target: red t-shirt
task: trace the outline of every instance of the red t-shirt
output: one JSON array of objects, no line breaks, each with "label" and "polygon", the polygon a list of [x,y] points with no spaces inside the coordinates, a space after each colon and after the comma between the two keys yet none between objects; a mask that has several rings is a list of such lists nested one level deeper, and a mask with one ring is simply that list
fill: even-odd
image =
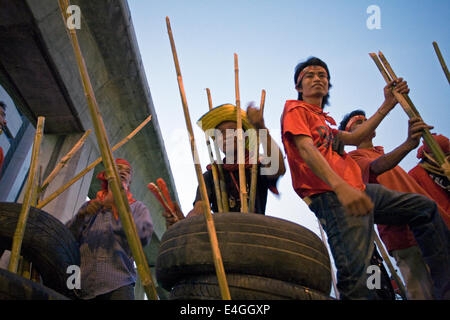
[{"label": "red t-shirt", "polygon": [[426,171],[419,164],[408,172],[408,173],[422,188],[428,191],[431,197],[439,206],[443,208],[443,209],[447,215],[447,226],[449,226],[450,214],[450,197],[449,192],[445,190],[438,185],[434,182]]},{"label": "red t-shirt", "polygon": [[283,143],[290,167],[293,187],[297,194],[302,198],[316,194],[332,191],[329,185],[316,176],[301,157],[293,140],[293,135],[305,135],[311,137],[314,144],[327,161],[333,170],[348,183],[352,186],[360,190],[364,190],[365,186],[362,179],[361,172],[357,164],[348,154],[340,155],[332,149],[332,143],[339,130],[330,128],[326,121],[335,126],[334,120],[325,113],[320,107],[297,100],[287,100],[281,121]]},{"label": "red t-shirt", "polygon": [[[349,154],[360,166],[364,181],[368,183],[378,183],[392,190],[403,192],[421,194],[431,199],[430,194],[405,172],[401,167],[397,166],[390,170],[378,176],[371,172],[370,168],[370,164],[375,160],[384,154],[384,149],[380,145],[371,149],[358,149],[350,152]],[[377,225],[378,230],[381,238],[389,251],[405,249],[417,245],[414,236],[407,225]],[[444,210],[438,206],[442,217],[449,227],[450,220],[446,219]]]}]

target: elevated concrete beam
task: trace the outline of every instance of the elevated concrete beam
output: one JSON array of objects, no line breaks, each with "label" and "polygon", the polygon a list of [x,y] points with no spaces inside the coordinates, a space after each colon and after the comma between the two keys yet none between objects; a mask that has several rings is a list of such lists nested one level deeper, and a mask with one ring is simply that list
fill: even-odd
[{"label": "elevated concrete beam", "polygon": [[[76,31],[111,145],[117,143],[143,121],[151,113],[153,117],[152,121],[134,138],[113,155],[127,159],[132,165],[135,173],[131,189],[136,199],[143,201],[150,209],[155,227],[155,233],[159,239],[166,230],[161,207],[145,186],[160,177],[165,180],[174,199],[178,200],[154,105],[152,101],[131,20],[131,16],[126,1],[122,0],[101,1],[81,0],[71,2],[81,8],[81,30]],[[0,79],[6,88],[10,88],[10,95],[22,101],[21,107],[33,123],[37,115],[46,115],[46,134],[67,134],[72,135],[93,128],[72,47],[67,34],[57,1],[53,0],[0,0]],[[100,155],[95,138],[92,134],[88,142],[92,147],[92,157]],[[92,190],[96,191],[98,187],[93,178]],[[87,194],[87,190],[83,190],[80,195]],[[9,41],[16,41],[11,46]]]}]

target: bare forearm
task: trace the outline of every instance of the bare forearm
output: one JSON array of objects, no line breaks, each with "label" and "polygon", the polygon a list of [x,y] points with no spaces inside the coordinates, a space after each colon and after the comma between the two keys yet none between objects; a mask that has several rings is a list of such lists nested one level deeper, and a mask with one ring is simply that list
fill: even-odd
[{"label": "bare forearm", "polygon": [[370,169],[374,174],[379,175],[387,171],[392,169],[399,164],[399,163],[413,148],[410,147],[407,142],[405,142],[392,151],[378,158],[371,163]]},{"label": "bare forearm", "polygon": [[329,164],[323,156],[312,143],[301,143],[300,139],[295,139],[296,145],[300,155],[307,165],[312,171],[315,175],[327,184],[334,190],[340,185],[346,183],[330,166]]},{"label": "bare forearm", "polygon": [[373,133],[378,126],[388,113],[392,110],[393,106],[385,101],[379,108],[375,114],[373,115],[366,121],[362,124],[355,130],[351,132],[341,131],[339,137],[342,142],[346,145],[353,145],[357,146],[370,135]]},{"label": "bare forearm", "polygon": [[306,136],[295,136],[294,139],[299,154],[316,176],[329,185],[336,195],[339,201],[349,214],[360,216],[368,213],[373,209],[373,204],[368,196],[363,192],[353,187],[338,175],[330,166],[326,160],[314,145],[311,138]]}]

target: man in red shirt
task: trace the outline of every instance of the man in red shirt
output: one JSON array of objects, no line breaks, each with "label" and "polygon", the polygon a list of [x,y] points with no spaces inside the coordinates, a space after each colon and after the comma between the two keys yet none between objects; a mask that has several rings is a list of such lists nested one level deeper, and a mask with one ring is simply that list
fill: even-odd
[{"label": "man in red shirt", "polygon": [[[424,142],[418,151],[417,156],[421,161],[412,169],[408,173],[415,181],[430,193],[432,199],[443,208],[447,216],[450,216],[450,190],[449,179],[444,173],[441,167],[437,163],[428,145]],[[439,144],[442,150],[448,158],[450,155],[450,142],[448,138],[442,135],[435,135],[434,138]]]},{"label": "man in red shirt", "polygon": [[[7,123],[6,120],[6,105],[4,102],[0,101],[0,134],[4,133],[3,132],[4,127],[5,128]],[[4,159],[3,149],[0,146],[0,175]]]},{"label": "man in red shirt", "polygon": [[[403,192],[409,192],[421,194],[431,198],[429,194],[412,179],[402,168],[397,165],[407,154],[419,145],[422,130],[427,127],[419,117],[409,120],[408,136],[406,141],[390,152],[385,155],[383,147],[372,145],[375,132],[360,143],[354,151],[348,153],[360,166],[364,183],[379,183],[392,190]],[[412,233],[407,225],[379,225],[377,227],[381,238],[390,254],[394,257],[406,283],[408,300],[428,300],[433,298],[431,279],[419,248]],[[344,117],[339,126],[339,130],[351,132],[355,130],[367,120],[365,112],[361,110],[355,110]],[[444,211],[439,207],[440,213]]]},{"label": "man in red shirt", "polygon": [[294,77],[295,85],[299,95],[298,100],[287,100],[281,121],[283,142],[291,171],[293,187],[299,196],[304,199],[320,221],[328,236],[328,240],[337,268],[338,288],[342,299],[377,299],[376,292],[370,289],[368,269],[370,258],[373,251],[374,236],[373,224],[408,224],[421,248],[425,260],[429,266],[434,284],[434,293],[436,298],[450,298],[450,280],[449,237],[447,229],[439,214],[435,203],[422,195],[396,192],[385,188],[378,184],[364,184],[360,168],[352,158],[342,150],[338,145],[357,145],[373,132],[385,116],[398,103],[391,90],[401,93],[409,93],[406,82],[401,79],[389,83],[384,89],[385,100],[374,115],[353,132],[346,132],[331,128],[329,124],[336,125],[333,119],[323,112],[328,96],[330,74],[325,63],[319,59],[314,57],[298,65]]}]

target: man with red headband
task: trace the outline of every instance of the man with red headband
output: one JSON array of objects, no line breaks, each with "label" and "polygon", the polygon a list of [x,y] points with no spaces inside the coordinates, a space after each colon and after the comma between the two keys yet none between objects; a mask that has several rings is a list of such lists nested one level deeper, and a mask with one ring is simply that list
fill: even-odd
[{"label": "man with red headband", "polygon": [[281,120],[282,138],[291,171],[293,187],[297,193],[309,206],[321,223],[326,232],[337,269],[338,289],[343,299],[378,299],[376,291],[369,289],[369,266],[374,244],[374,223],[389,224],[408,224],[421,248],[425,260],[429,266],[434,284],[433,290],[436,298],[441,299],[450,298],[450,278],[449,237],[448,230],[439,214],[435,203],[422,195],[392,191],[378,184],[365,184],[359,166],[343,149],[342,145],[358,145],[374,131],[382,120],[398,104],[392,90],[402,94],[410,92],[403,78],[388,83],[384,90],[385,100],[375,113],[353,132],[342,131],[329,127],[337,123],[323,110],[328,101],[330,84],[330,75],[327,65],[320,59],[313,57],[296,66],[294,80],[298,94],[298,100],[287,100]]},{"label": "man with red headband", "polygon": [[[408,136],[406,141],[390,152],[385,155],[383,147],[372,145],[375,132],[360,143],[354,151],[348,153],[360,166],[364,183],[379,183],[392,190],[422,194],[431,199],[430,194],[419,185],[401,168],[397,165],[407,154],[418,146],[422,132],[426,128],[430,128],[420,118],[414,118],[409,120]],[[406,283],[408,300],[429,300],[433,298],[431,280],[420,250],[412,232],[407,225],[386,225],[378,224],[377,227],[381,238],[390,254],[394,257]],[[344,117],[339,126],[339,130],[350,132],[354,131],[367,120],[363,110],[355,110]],[[443,216],[443,209],[438,206],[442,217],[449,227],[450,221],[449,217]]]},{"label": "man with red headband", "polygon": [[[80,298],[85,299],[108,300],[134,300],[134,286],[136,279],[136,273],[132,256],[124,231],[115,206],[112,192],[109,188],[105,170],[97,175],[102,184],[102,188],[97,194],[96,198],[85,203],[74,217],[67,225],[80,245],[81,263],[80,269],[81,275],[81,281]],[[144,247],[150,241],[153,231],[152,221],[147,207],[141,202],[133,198],[129,191],[132,175],[131,165],[125,160],[116,158],[116,163],[122,184],[127,194],[131,211],[141,243]]]},{"label": "man with red headband", "polygon": [[[429,192],[430,196],[436,203],[442,207],[447,215],[447,217],[450,216],[450,187],[449,180],[435,159],[428,145],[424,142],[417,152],[417,157],[421,161],[407,173],[420,185]],[[448,138],[442,135],[433,135],[434,139],[437,141],[448,160],[449,159],[450,153],[450,142]]]}]

